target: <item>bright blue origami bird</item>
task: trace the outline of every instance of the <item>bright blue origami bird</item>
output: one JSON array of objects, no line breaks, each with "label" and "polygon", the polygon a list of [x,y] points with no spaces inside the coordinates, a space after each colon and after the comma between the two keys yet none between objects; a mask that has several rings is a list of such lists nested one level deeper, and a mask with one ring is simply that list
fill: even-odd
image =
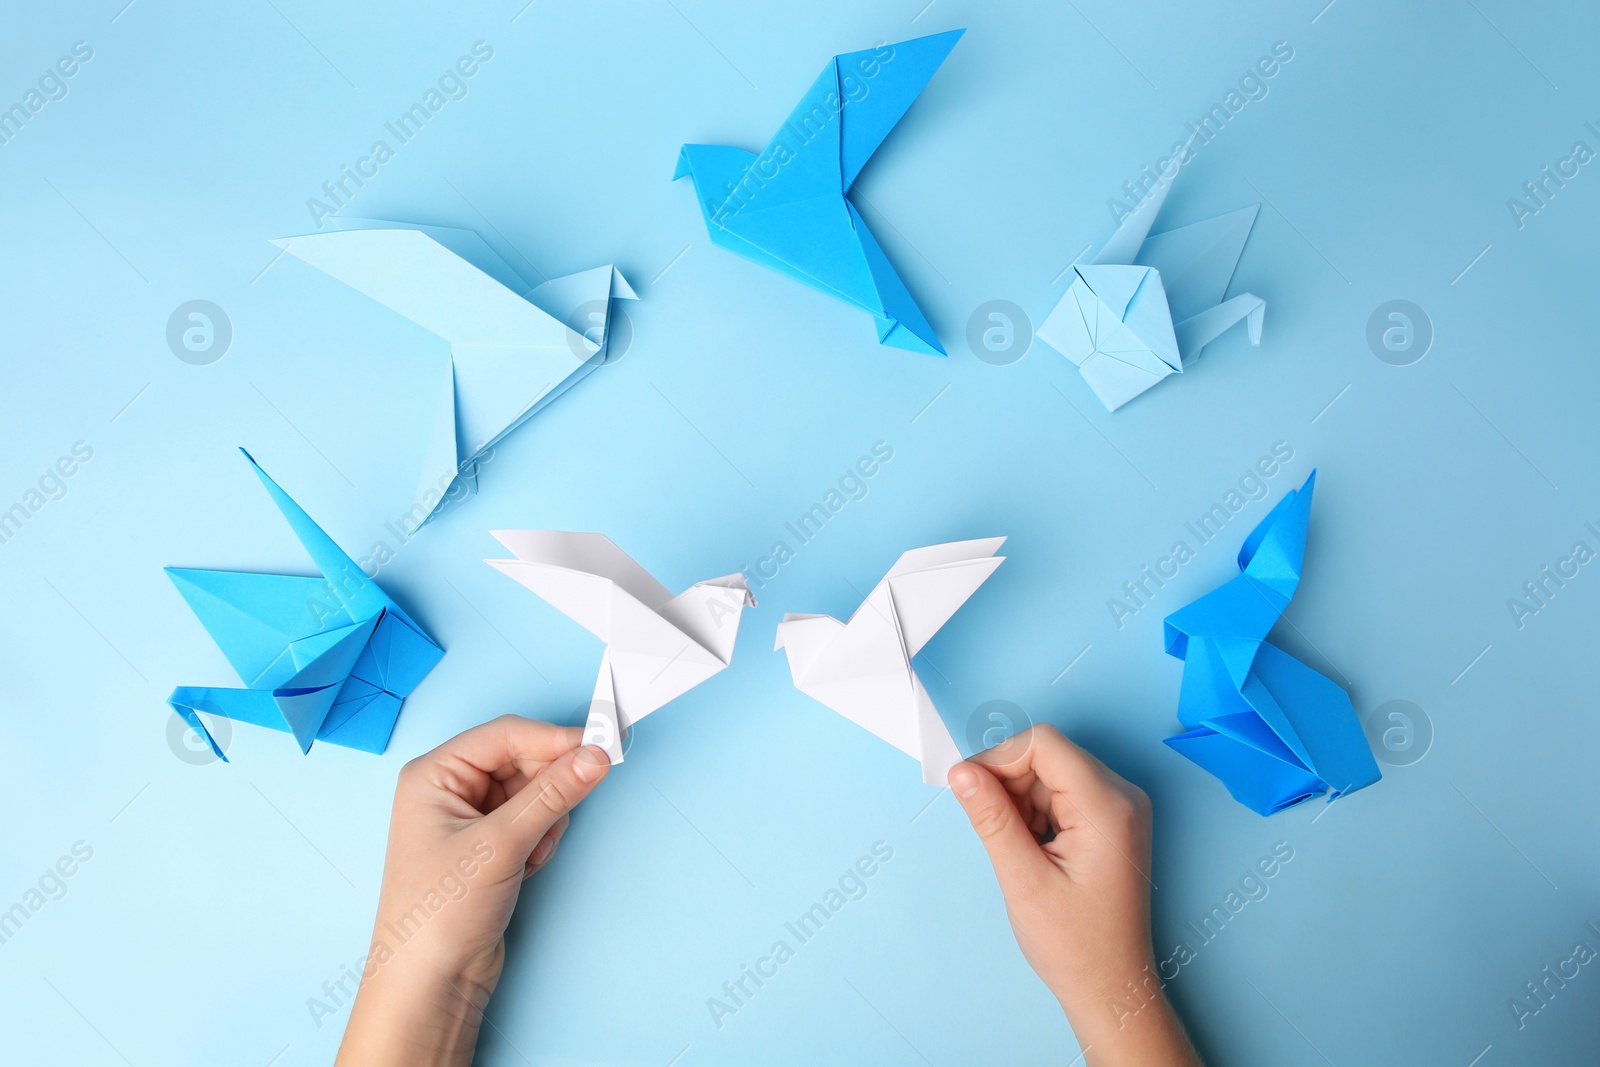
[{"label": "bright blue origami bird", "polygon": [[305,752],[314,739],[374,753],[385,750],[403,701],[443,656],[443,650],[383,592],[287,494],[241,449],[324,578],[171,568],[165,570],[248,688],[177,687],[167,702],[224,761],[226,757],[196,713],[200,711],[292,733]]},{"label": "bright blue origami bird", "polygon": [[1378,781],[1381,776],[1348,695],[1340,686],[1265,640],[1288,605],[1300,581],[1315,471],[1298,492],[1291,491],[1247,537],[1237,559],[1242,574],[1166,618],[1164,627],[1167,652],[1185,661],[1177,716],[1188,731],[1165,740],[1167,744],[1223,781],[1235,799],[1260,814],[1267,815],[1311,797],[1328,793],[1330,800]]},{"label": "bright blue origami bird", "polygon": [[690,176],[713,243],[872,313],[881,344],[929,354],[946,354],[934,332],[847,195],[865,164],[918,96],[965,30],[956,30],[874,49],[835,56],[760,155],[733,146],[684,144],[673,179]]}]

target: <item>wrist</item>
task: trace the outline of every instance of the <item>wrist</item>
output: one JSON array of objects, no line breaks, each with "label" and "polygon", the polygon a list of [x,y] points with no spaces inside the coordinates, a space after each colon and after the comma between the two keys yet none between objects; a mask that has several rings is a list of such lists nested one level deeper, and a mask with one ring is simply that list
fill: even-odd
[{"label": "wrist", "polygon": [[1189,1067],[1200,1063],[1166,994],[1153,959],[1137,966],[1105,974],[1092,981],[1082,983],[1065,996],[1057,996],[1084,1054],[1086,1067],[1120,1067],[1124,1065]]},{"label": "wrist", "polygon": [[396,958],[368,965],[352,1009],[338,1063],[376,1067],[426,1065],[441,1067],[466,1067],[472,1062],[482,1018],[499,976],[500,951],[495,951],[493,961],[467,961],[459,965],[439,966],[424,958]]}]

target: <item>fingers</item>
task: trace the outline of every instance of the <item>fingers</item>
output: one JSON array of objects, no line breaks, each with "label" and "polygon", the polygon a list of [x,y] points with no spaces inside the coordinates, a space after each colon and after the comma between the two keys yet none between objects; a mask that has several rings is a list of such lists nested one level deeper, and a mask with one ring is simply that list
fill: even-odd
[{"label": "fingers", "polygon": [[580,745],[582,730],[506,714],[452,738],[409,763],[402,774],[402,786],[407,780],[423,787],[437,787],[464,800],[476,811],[464,815],[481,813],[495,807],[550,762]]},{"label": "fingers", "polygon": [[460,759],[487,774],[512,766],[523,767],[530,778],[537,768],[528,764],[544,765],[581,745],[582,730],[578,727],[561,727],[543,721],[507,714],[457,735],[421,757],[420,762],[433,763],[452,758]]},{"label": "fingers", "polygon": [[522,869],[547,833],[571,811],[607,775],[610,765],[604,751],[593,746],[583,746],[563,754],[537,772],[525,786],[484,817],[482,825],[501,841],[516,869]]},{"label": "fingers", "polygon": [[1036,889],[1053,868],[1002,783],[983,766],[970,761],[956,764],[947,776],[952,791],[971,822],[989,856],[1003,893],[1009,898],[1018,893],[1027,894]]},{"label": "fingers", "polygon": [[1064,737],[1052,726],[1040,723],[999,745],[972,758],[1001,779],[1020,784],[1031,777],[1051,793],[1064,795],[1076,807],[1093,814],[1115,804],[1122,795],[1115,784],[1123,781],[1091,755]]},{"label": "fingers", "polygon": [[552,858],[560,840],[570,825],[570,815],[564,815],[546,832],[525,863],[523,877],[529,878]]}]

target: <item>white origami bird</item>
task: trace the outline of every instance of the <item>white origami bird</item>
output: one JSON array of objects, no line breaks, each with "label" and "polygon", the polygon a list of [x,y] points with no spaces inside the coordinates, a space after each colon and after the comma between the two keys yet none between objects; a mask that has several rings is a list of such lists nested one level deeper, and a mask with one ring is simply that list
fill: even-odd
[{"label": "white origami bird", "polygon": [[651,712],[726,668],[731,660],[743,608],[757,604],[742,575],[737,573],[697,583],[676,597],[608,538],[596,533],[533,530],[490,531],[516,558],[484,561],[522,584],[606,643],[586,725],[584,743],[604,748],[613,763],[623,762],[623,732]]},{"label": "white origami bird", "polygon": [[619,271],[609,265],[549,280],[530,291],[517,273],[474,232],[450,228],[339,217],[339,229],[273,241],[289,253],[381,303],[452,344],[428,440],[413,514],[420,512],[419,526],[434,517],[440,504],[477,491],[477,470],[484,453],[608,358],[612,300],[638,298]]},{"label": "white origami bird", "polygon": [[948,770],[963,757],[910,661],[1005,559],[996,555],[1005,537],[948,543],[905,552],[845,624],[827,615],[786,614],[777,628],[776,648],[785,650],[796,687],[921,762],[924,783],[944,785]]}]

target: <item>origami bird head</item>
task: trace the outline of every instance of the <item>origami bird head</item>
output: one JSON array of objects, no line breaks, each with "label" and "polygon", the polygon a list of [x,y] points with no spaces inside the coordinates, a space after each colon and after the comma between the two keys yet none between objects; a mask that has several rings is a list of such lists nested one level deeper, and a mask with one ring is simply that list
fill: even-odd
[{"label": "origami bird head", "polygon": [[958,30],[833,57],[761,153],[724,145],[685,144],[680,151],[673,179],[689,176],[713,243],[873,314],[881,344],[937,355],[945,354],[932,328],[847,195],[863,167],[929,81],[964,31]]},{"label": "origami bird head", "polygon": [[1039,328],[1038,336],[1073,362],[1106,408],[1112,411],[1196,359],[1205,345],[1240,320],[1246,320],[1251,344],[1259,345],[1266,302],[1249,293],[1223,300],[1256,217],[1259,204],[1147,238],[1178,170],[1176,161],[1101,250],[1087,262],[1074,267],[1070,287]]},{"label": "origami bird head", "polygon": [[177,687],[167,702],[223,761],[226,757],[197,714],[201,711],[292,733],[305,752],[316,739],[375,753],[384,752],[403,701],[443,656],[443,650],[359,568],[259,466],[240,449],[324,577],[320,578],[172,568],[166,572],[248,688]]}]

